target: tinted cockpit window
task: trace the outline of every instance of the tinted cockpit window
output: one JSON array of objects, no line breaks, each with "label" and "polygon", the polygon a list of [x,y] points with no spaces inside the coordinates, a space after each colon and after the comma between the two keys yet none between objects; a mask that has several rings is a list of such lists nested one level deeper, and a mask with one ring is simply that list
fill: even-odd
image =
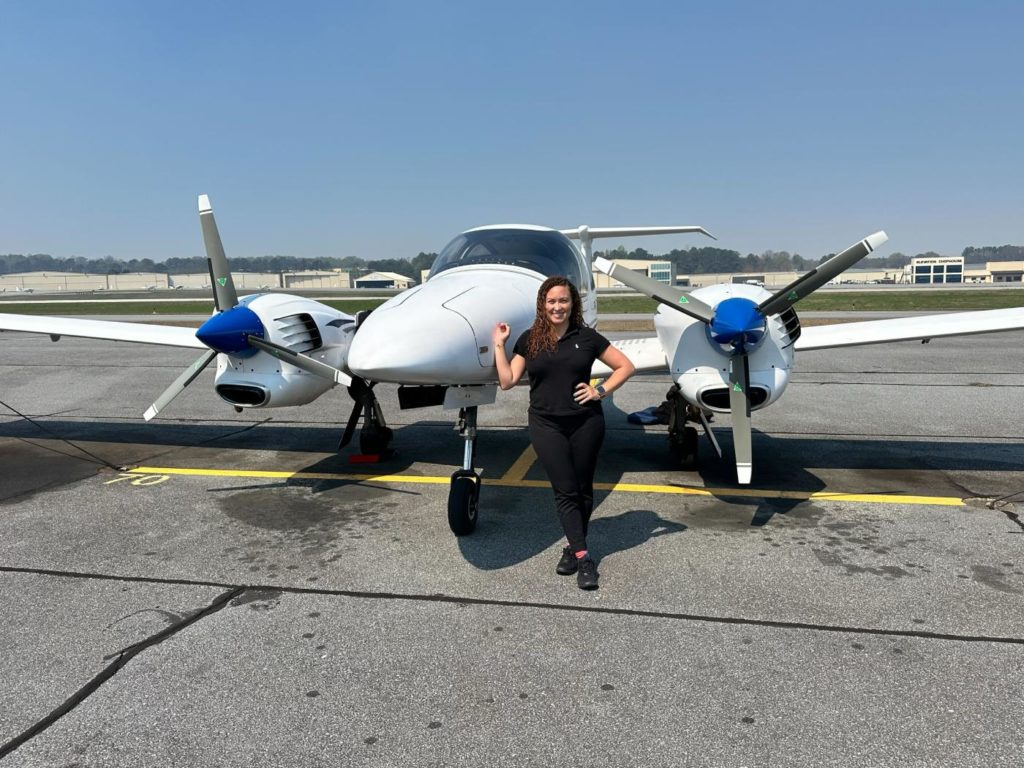
[{"label": "tinted cockpit window", "polygon": [[587,286],[580,271],[579,258],[569,240],[559,232],[512,229],[486,229],[461,234],[448,244],[434,262],[429,275],[429,279],[447,269],[476,264],[496,264],[517,266],[533,270],[546,276],[564,275],[584,293]]}]

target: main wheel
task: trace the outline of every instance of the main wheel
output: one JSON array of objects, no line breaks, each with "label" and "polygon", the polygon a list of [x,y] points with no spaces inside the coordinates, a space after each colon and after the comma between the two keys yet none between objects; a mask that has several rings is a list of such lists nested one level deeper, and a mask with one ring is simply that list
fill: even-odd
[{"label": "main wheel", "polygon": [[479,476],[471,470],[459,470],[452,474],[450,492],[448,502],[448,520],[450,528],[456,536],[463,536],[472,533],[476,525],[478,513],[478,503],[480,483]]},{"label": "main wheel", "polygon": [[360,450],[362,454],[382,454],[386,452],[389,446],[393,436],[392,430],[388,427],[380,427],[370,430],[364,429],[360,434]]},{"label": "main wheel", "polygon": [[673,457],[683,470],[695,470],[699,463],[699,435],[695,428],[687,426],[680,431],[670,434],[670,447]]}]

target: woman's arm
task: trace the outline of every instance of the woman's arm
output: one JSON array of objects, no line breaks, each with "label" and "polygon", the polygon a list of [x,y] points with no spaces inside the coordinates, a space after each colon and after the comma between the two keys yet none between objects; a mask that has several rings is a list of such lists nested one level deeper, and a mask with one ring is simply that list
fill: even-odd
[{"label": "woman's arm", "polygon": [[[635,372],[635,367],[623,353],[610,344],[598,358],[598,359],[612,369],[612,373],[602,384],[606,396],[622,386]],[[596,400],[602,397],[588,382],[577,385],[574,395],[575,401],[581,404],[592,400]]]},{"label": "woman's arm", "polygon": [[505,347],[510,335],[510,328],[507,323],[498,323],[492,333],[492,345],[494,350],[495,364],[498,373],[499,383],[502,390],[507,390],[516,385],[521,378],[525,370],[525,359],[519,355],[514,353],[509,360]]}]

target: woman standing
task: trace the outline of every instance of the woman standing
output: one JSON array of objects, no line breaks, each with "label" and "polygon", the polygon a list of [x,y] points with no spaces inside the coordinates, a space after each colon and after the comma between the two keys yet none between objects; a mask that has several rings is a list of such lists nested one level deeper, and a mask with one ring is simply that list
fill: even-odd
[{"label": "woman standing", "polygon": [[[511,389],[527,371],[530,380],[529,432],[532,445],[546,472],[553,488],[558,515],[568,542],[555,569],[560,576],[576,573],[580,589],[597,589],[598,575],[594,561],[588,554],[586,535],[593,508],[593,483],[598,453],[605,433],[605,424],[600,400],[621,386],[635,371],[633,364],[604,337],[584,324],[580,297],[574,285],[564,276],[549,277],[538,290],[535,320],[531,328],[519,335],[510,359],[504,347],[512,332],[507,323],[498,323],[492,334],[497,370],[501,389]],[[612,369],[612,374],[595,388],[588,384],[594,360],[600,360]]]}]

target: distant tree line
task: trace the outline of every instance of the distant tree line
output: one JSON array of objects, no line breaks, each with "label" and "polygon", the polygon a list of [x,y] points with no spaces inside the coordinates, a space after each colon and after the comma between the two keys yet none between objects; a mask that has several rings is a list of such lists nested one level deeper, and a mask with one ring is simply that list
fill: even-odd
[{"label": "distant tree line", "polygon": [[969,247],[964,249],[963,254],[966,263],[981,263],[989,261],[1019,261],[1024,260],[1024,246],[1010,245],[999,246]]},{"label": "distant tree line", "polygon": [[[729,273],[751,273],[807,271],[835,254],[826,254],[818,259],[810,259],[784,251],[767,250],[759,254],[749,253],[742,257],[738,251],[711,247],[692,247],[688,249],[675,249],[657,256],[640,247],[630,251],[620,246],[613,250],[596,252],[604,258],[672,261],[678,274]],[[82,257],[56,258],[46,254],[0,254],[0,274],[43,271],[112,274],[143,272],[178,274],[207,272],[206,257],[171,258],[159,263],[147,258],[124,261],[111,258],[87,259]],[[421,272],[431,266],[437,254],[421,252],[411,259],[366,260],[353,256],[341,258],[306,258],[278,255],[249,258],[232,258],[230,262],[234,271],[270,272],[342,269],[359,275],[375,271],[393,272],[418,280]],[[1024,260],[1024,245],[966,247],[962,253],[967,263]],[[900,269],[911,261],[909,256],[896,252],[884,257],[864,259],[856,266],[868,269]],[[938,257],[937,253],[930,251],[915,256]]]}]

